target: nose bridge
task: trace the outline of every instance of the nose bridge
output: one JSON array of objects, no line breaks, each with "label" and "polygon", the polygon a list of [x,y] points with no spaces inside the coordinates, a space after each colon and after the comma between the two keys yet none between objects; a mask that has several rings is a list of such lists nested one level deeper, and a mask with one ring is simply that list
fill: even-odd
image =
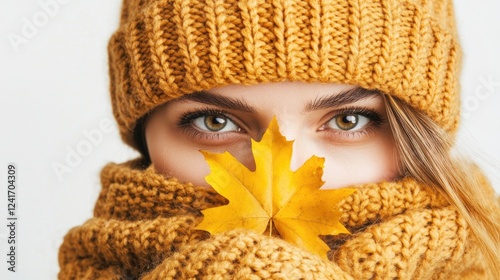
[{"label": "nose bridge", "polygon": [[304,124],[298,115],[291,114],[287,114],[285,117],[282,113],[276,116],[280,129],[280,133],[289,141],[294,141],[293,146],[290,165],[290,170],[296,170],[310,157],[318,152],[313,140],[304,129],[305,129]]},{"label": "nose bridge", "polygon": [[293,137],[296,133],[297,128],[302,125],[302,116],[299,110],[300,105],[294,104],[290,104],[290,102],[283,102],[273,107],[272,112],[272,116],[276,117],[278,123],[280,128],[280,132],[288,139]]},{"label": "nose bridge", "polygon": [[301,150],[299,146],[300,141],[295,140],[295,141],[293,144],[293,149],[291,157],[290,168],[290,169],[294,171],[298,169],[303,163],[303,159],[302,161],[303,156]]},{"label": "nose bridge", "polygon": [[294,140],[290,166],[290,169],[295,171],[307,161],[310,157],[314,155],[319,156],[317,148],[313,141],[307,137],[308,136],[304,134],[298,133],[297,134]]}]

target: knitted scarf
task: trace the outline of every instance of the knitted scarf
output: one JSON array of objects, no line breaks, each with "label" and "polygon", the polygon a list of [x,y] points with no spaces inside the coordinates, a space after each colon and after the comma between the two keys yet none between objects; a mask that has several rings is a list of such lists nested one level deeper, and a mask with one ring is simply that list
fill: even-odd
[{"label": "knitted scarf", "polygon": [[208,188],[196,187],[189,183],[182,183],[174,178],[167,178],[156,172],[153,166],[141,169],[141,159],[121,164],[108,164],[101,172],[102,189],[96,204],[93,217],[82,225],[71,229],[65,237],[59,253],[60,272],[59,279],[260,279],[486,279],[481,255],[474,243],[465,220],[446,201],[436,190],[418,183],[413,179],[407,177],[397,181],[358,185],[355,193],[342,201],[339,206],[343,213],[341,221],[353,234],[322,237],[331,249],[327,260],[296,247],[278,238],[262,235],[246,230],[234,230],[213,236],[192,228],[203,218],[199,210],[227,203],[224,198]]}]

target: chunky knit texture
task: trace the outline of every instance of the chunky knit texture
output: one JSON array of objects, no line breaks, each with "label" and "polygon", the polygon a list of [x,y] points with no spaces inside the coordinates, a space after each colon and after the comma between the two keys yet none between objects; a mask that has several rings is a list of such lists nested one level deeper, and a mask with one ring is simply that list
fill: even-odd
[{"label": "chunky knit texture", "polygon": [[225,199],[209,189],[181,183],[174,178],[166,179],[151,166],[143,170],[138,169],[140,161],[132,161],[121,165],[109,164],[101,173],[102,189],[95,208],[94,217],[81,226],[73,228],[66,236],[60,250],[59,261],[61,268],[58,279],[426,279],[485,279],[482,257],[474,243],[464,219],[434,189],[418,184],[414,179],[406,178],[399,181],[359,185],[355,193],[340,203],[340,208],[343,212],[341,222],[351,231],[352,235],[329,236],[323,237],[331,249],[328,261],[278,239],[243,230],[235,230],[209,237],[208,233],[192,229],[201,219],[200,210],[225,203]]},{"label": "chunky knit texture", "polygon": [[[354,84],[369,89],[376,89],[399,98],[428,115],[447,131],[454,132],[458,126],[459,108],[458,83],[460,56],[455,30],[451,0],[207,0],[124,0],[120,27],[108,43],[113,111],[124,141],[134,147],[133,131],[137,121],[156,107],[182,95],[230,84],[253,84],[270,82],[293,81]],[[420,184],[408,177],[398,181],[358,185],[357,191],[339,204],[343,214],[340,220],[353,234],[322,237],[331,249],[326,260],[277,238],[239,229],[212,236],[193,227],[202,220],[201,210],[226,203],[225,199],[210,189],[197,187],[157,173],[153,166],[144,166],[142,159],[120,164],[108,164],[101,173],[102,188],[92,218],[82,225],[69,230],[59,251],[60,279],[385,279],[486,279],[484,260],[465,220],[435,189]]]},{"label": "chunky knit texture", "polygon": [[250,84],[286,81],[321,82],[352,84],[369,89],[376,89],[400,98],[415,108],[423,111],[447,131],[456,131],[459,118],[459,90],[458,85],[460,57],[451,0],[241,0],[124,0],[120,26],[109,42],[109,60],[113,111],[118,122],[122,139],[131,146],[135,146],[132,133],[137,120],[158,106],[174,98],[194,92],[230,84]]}]

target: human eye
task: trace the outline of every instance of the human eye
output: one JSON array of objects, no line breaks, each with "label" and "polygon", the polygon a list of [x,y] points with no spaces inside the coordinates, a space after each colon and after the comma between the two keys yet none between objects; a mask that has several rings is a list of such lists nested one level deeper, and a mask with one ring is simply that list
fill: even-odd
[{"label": "human eye", "polygon": [[178,121],[178,125],[186,131],[197,137],[201,137],[206,140],[213,140],[215,137],[218,141],[228,133],[235,132],[242,132],[242,130],[232,119],[226,112],[219,110],[207,108],[189,112],[183,114]]},{"label": "human eye", "polygon": [[368,117],[358,114],[339,114],[330,120],[327,124],[330,128],[339,130],[348,131],[355,131],[363,129],[371,121]]},{"label": "human eye", "polygon": [[333,117],[329,118],[327,122],[319,129],[323,131],[327,131],[340,140],[362,140],[382,124],[384,121],[383,117],[378,113],[372,110],[365,108],[346,108],[335,111]]}]

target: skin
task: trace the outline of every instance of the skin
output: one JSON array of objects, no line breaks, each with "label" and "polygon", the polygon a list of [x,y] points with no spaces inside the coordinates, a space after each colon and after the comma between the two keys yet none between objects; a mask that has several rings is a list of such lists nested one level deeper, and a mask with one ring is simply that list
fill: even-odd
[{"label": "skin", "polygon": [[[247,86],[233,85],[212,89],[206,92],[185,96],[162,105],[149,116],[145,130],[147,146],[151,160],[157,170],[168,176],[173,176],[182,181],[189,181],[196,185],[208,186],[204,179],[209,173],[209,168],[199,150],[218,152],[228,151],[252,171],[255,167],[251,149],[250,138],[260,140],[270,121],[276,115],[281,133],[289,140],[294,140],[291,169],[295,170],[313,155],[326,158],[323,179],[325,183],[322,188],[338,188],[356,184],[369,183],[395,179],[399,174],[398,161],[392,132],[387,121],[383,97],[379,94],[371,92],[364,96],[352,96],[351,91],[357,88],[351,85],[290,82],[282,82]],[[182,125],[179,120],[186,114],[201,109],[210,110],[183,118]],[[338,103],[340,97],[348,97],[354,98],[343,104]],[[222,103],[217,97],[229,97],[232,102]],[[329,99],[330,102],[316,102]],[[315,103],[323,106],[310,106]]]}]

